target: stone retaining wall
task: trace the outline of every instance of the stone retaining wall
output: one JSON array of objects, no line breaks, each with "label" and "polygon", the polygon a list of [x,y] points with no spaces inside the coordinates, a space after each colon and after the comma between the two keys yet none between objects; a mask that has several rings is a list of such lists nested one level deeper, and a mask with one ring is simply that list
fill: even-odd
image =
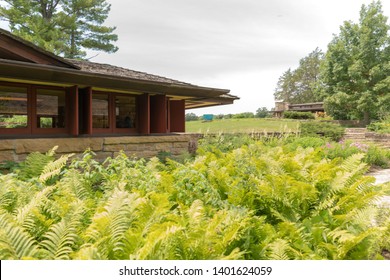
[{"label": "stone retaining wall", "polygon": [[390,134],[381,134],[373,132],[366,132],[365,135],[365,141],[372,142],[382,146],[382,147],[389,148],[390,148]]},{"label": "stone retaining wall", "polygon": [[198,135],[188,134],[173,134],[175,135],[142,136],[106,137],[55,138],[19,139],[0,139],[0,162],[9,161],[21,162],[32,152],[39,152],[44,153],[55,146],[59,146],[55,153],[59,155],[73,153],[80,156],[85,150],[90,149],[97,154],[96,159],[101,161],[109,157],[115,157],[122,151],[127,155],[131,157],[144,158],[150,158],[157,155],[161,152],[168,152],[175,156],[188,152],[195,153],[197,146]]}]

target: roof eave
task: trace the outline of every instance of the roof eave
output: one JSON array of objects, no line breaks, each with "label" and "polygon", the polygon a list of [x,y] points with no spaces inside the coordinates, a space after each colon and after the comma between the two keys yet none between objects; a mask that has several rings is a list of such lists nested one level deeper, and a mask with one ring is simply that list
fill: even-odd
[{"label": "roof eave", "polygon": [[116,90],[135,91],[142,93],[159,94],[167,94],[181,96],[206,97],[218,97],[225,94],[227,95],[231,90],[184,85],[178,85],[169,83],[150,81],[110,75],[88,72],[76,69],[66,68],[48,65],[43,65],[25,62],[15,61],[0,59],[0,76],[15,79],[42,82],[55,82],[61,84],[88,86],[111,89]]}]

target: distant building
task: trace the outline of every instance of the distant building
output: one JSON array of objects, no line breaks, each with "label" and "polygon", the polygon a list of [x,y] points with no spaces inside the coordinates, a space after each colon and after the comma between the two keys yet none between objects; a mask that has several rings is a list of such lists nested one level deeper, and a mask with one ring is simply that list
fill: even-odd
[{"label": "distant building", "polygon": [[318,112],[324,112],[324,103],[322,102],[307,103],[295,104],[290,104],[286,102],[282,101],[275,101],[275,109],[270,112],[273,113],[274,117],[280,118],[283,116],[283,112],[288,111],[309,112],[315,113]]}]

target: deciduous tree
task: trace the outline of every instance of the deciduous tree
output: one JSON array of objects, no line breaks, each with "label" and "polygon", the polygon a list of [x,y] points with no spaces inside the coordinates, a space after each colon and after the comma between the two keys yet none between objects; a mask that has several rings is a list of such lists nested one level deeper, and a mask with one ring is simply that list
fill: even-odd
[{"label": "deciduous tree", "polygon": [[300,61],[299,67],[295,70],[288,69],[279,79],[274,95],[276,100],[282,100],[288,103],[294,104],[321,101],[321,96],[317,94],[317,90],[319,75],[319,70],[320,64],[323,58],[323,52],[317,48],[314,51]]},{"label": "deciduous tree", "polygon": [[363,119],[368,123],[373,118],[377,118],[381,111],[388,111],[390,108],[390,43],[389,32],[390,28],[387,22],[387,17],[383,14],[381,2],[376,1],[367,6],[363,5],[360,12],[360,18],[359,23],[345,22],[340,28],[340,33],[336,35],[328,46],[328,50],[321,68],[321,79],[323,84],[322,93],[326,98],[325,105],[326,109],[332,116],[340,118],[341,117],[351,119]]}]

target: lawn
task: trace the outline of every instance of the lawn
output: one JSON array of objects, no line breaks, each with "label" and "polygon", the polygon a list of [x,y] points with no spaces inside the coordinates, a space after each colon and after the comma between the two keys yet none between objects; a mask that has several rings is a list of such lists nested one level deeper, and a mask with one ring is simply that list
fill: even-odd
[{"label": "lawn", "polygon": [[196,121],[192,121],[186,122],[186,132],[197,133],[242,133],[265,132],[293,132],[297,131],[300,122],[293,120],[267,119],[250,118],[245,119],[232,119],[214,120],[210,122]]}]

